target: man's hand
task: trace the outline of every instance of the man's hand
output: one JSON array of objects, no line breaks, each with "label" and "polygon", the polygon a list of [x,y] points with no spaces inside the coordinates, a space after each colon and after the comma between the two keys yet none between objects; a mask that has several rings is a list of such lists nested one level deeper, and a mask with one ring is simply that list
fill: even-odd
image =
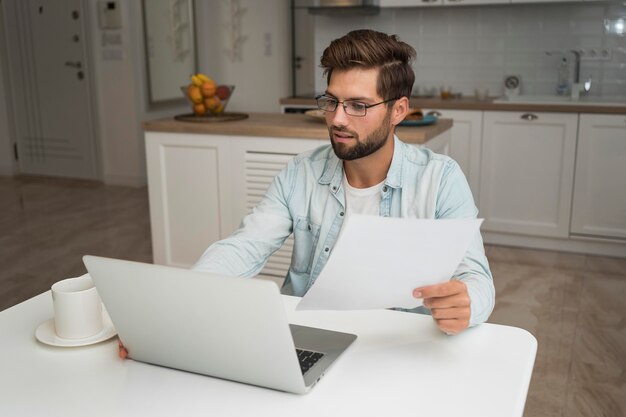
[{"label": "man's hand", "polygon": [[126,359],[128,355],[128,352],[124,346],[121,340],[118,336],[118,354],[121,359]]},{"label": "man's hand", "polygon": [[458,334],[469,326],[471,312],[470,305],[470,300],[465,283],[458,280],[451,280],[444,283],[413,289],[413,296],[416,298],[422,298],[424,306],[431,310],[431,314],[440,330],[448,334]]}]

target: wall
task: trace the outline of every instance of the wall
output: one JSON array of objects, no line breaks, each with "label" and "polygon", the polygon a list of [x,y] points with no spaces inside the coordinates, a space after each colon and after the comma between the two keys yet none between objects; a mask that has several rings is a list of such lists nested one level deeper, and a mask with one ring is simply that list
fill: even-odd
[{"label": "wall", "polygon": [[94,87],[97,139],[99,146],[103,182],[111,184],[130,185],[143,185],[144,179],[145,163],[142,163],[141,150],[137,127],[140,122],[138,108],[140,99],[133,69],[136,64],[137,46],[138,41],[133,37],[131,16],[129,7],[125,4],[121,7],[122,17],[122,28],[115,31],[121,35],[121,44],[117,48],[121,54],[118,59],[104,58],[105,49],[102,45],[103,31],[98,27],[97,0],[89,0],[88,9],[90,22],[89,27],[92,78]]},{"label": "wall", "polygon": [[[242,15],[240,35],[247,37],[242,44],[240,59],[232,62],[225,51],[230,45],[230,34],[225,27],[230,18],[229,3],[222,1],[196,1],[196,27],[199,70],[213,77],[220,83],[235,84],[236,90],[228,105],[228,111],[253,112],[279,112],[279,99],[289,94],[290,68],[289,0],[275,0],[260,2],[251,0],[238,2],[245,11]],[[97,83],[99,129],[103,166],[103,180],[110,184],[141,185],[145,183],[145,156],[142,121],[171,116],[191,111],[186,104],[150,107],[148,101],[141,2],[121,2],[124,23],[121,30],[123,47],[122,61],[103,60],[102,31],[94,24],[92,28],[92,42]],[[89,0],[92,18],[96,20],[96,0]],[[266,50],[267,33],[271,39],[270,54]]]},{"label": "wall", "polygon": [[[228,111],[255,112],[280,112],[279,99],[290,95],[290,58],[291,54],[290,7],[288,0],[268,0],[264,1],[242,0],[233,2],[217,1],[196,1],[197,15],[196,24],[198,36],[199,54],[198,58],[200,70],[212,77],[219,83],[236,85],[235,92],[228,104]],[[232,59],[228,51],[233,45],[233,39],[238,36],[242,38],[240,55]],[[239,4],[243,11],[240,21],[232,17],[231,4]],[[235,24],[235,30],[231,32],[231,24]]]},{"label": "wall", "polygon": [[[503,94],[502,82],[506,75],[521,75],[523,92],[531,94],[551,94],[555,92],[557,80],[557,67],[561,56],[547,56],[544,51],[580,48],[610,48],[613,54],[613,60],[605,62],[582,61],[581,77],[593,76],[591,95],[611,95],[626,96],[626,37],[604,34],[603,22],[606,17],[618,14],[626,17],[626,6],[622,6],[620,1],[611,5],[606,3],[577,4],[509,5],[466,7],[397,8],[383,9],[378,17],[339,17],[315,16],[315,53],[318,58],[331,40],[354,29],[370,28],[398,35],[417,50],[418,56],[415,66],[417,86],[429,89],[450,86],[456,91],[472,96],[476,87],[487,87],[492,95]],[[323,91],[326,85],[318,68],[315,77],[316,91]]]},{"label": "wall", "polygon": [[[290,55],[289,0],[249,1],[210,1],[196,0],[199,68],[214,77],[218,82],[235,84],[237,88],[227,110],[247,112],[279,112],[279,99],[289,94]],[[142,11],[140,1],[119,1],[122,14],[122,28],[113,32],[121,34],[122,44],[116,47],[122,54],[113,59],[105,57],[105,50],[112,48],[101,44],[103,32],[97,24],[97,0],[83,0],[88,14],[91,70],[94,80],[93,84],[96,120],[96,137],[103,181],[110,184],[141,186],[146,182],[145,153],[141,123],[145,120],[173,116],[190,110],[184,102],[178,105],[164,105],[153,108],[149,107],[144,56]],[[7,131],[12,116],[4,101],[6,97],[3,90],[7,76],[0,65],[0,175],[12,173],[12,139]],[[241,35],[247,37],[242,46],[240,59],[231,62],[224,50],[231,44],[223,23],[228,21],[231,3],[237,3],[246,9],[241,18]]]},{"label": "wall", "polygon": [[[122,41],[120,46],[103,45],[102,36],[104,32],[97,24],[97,0],[89,0],[90,27],[91,49],[96,95],[97,133],[101,157],[103,181],[108,184],[139,186],[146,184],[146,166],[142,122],[146,120],[167,117],[187,111],[184,102],[151,108],[148,99],[143,30],[141,1],[126,2],[120,1],[122,16],[122,29],[105,31],[120,34]],[[113,59],[105,53],[112,50],[121,50],[120,56]]]}]

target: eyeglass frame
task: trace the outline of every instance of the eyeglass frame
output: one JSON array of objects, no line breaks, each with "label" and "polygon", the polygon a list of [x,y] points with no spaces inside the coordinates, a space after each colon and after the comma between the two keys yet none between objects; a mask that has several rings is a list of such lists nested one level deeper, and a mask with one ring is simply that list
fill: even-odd
[{"label": "eyeglass frame", "polygon": [[[371,104],[364,103],[358,100],[348,100],[340,101],[326,94],[322,94],[315,97],[316,103],[319,110],[326,112],[335,112],[340,104],[341,104],[346,114],[347,115],[355,117],[365,117],[367,114],[367,109],[386,103],[398,100],[403,97],[398,97],[385,100],[377,103]],[[350,114],[347,110],[346,102],[352,102],[362,104],[364,107],[364,113],[361,115]],[[320,98],[325,98],[336,101],[334,109],[330,110],[325,109],[320,106],[319,101]]]}]

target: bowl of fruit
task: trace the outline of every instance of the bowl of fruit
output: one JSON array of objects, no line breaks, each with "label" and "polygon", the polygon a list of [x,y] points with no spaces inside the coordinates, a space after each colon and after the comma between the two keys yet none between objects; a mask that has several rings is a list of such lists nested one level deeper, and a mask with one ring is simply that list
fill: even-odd
[{"label": "bowl of fruit", "polygon": [[230,98],[234,90],[235,86],[231,85],[218,85],[214,80],[202,73],[191,75],[191,83],[185,86],[181,87],[184,95],[192,105],[193,115],[186,115],[201,118],[224,118],[227,105]]}]

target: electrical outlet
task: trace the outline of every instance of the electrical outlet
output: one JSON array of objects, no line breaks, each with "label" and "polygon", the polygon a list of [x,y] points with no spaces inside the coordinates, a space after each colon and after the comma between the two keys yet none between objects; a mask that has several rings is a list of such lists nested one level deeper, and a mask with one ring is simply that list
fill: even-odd
[{"label": "electrical outlet", "polygon": [[612,59],[612,50],[608,48],[589,48],[585,49],[579,49],[581,60],[592,61],[607,61]]}]

